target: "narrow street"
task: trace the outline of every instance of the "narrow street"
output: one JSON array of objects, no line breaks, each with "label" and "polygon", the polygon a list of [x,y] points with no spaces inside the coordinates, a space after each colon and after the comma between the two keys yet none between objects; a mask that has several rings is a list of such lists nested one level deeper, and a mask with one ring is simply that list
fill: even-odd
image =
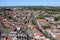
[{"label": "narrow street", "polygon": [[33,14],[32,12],[32,16],[31,16],[33,20],[31,20],[36,22],[36,24],[35,25],[37,30],[39,30],[42,34],[43,32],[43,34],[46,38],[50,38],[50,40],[54,39],[50,37],[40,29],[39,28],[39,27]]}]

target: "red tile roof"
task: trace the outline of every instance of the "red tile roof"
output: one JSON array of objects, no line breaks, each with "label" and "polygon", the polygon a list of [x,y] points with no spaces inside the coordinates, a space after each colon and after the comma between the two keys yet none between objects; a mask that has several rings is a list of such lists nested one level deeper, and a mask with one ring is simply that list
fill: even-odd
[{"label": "red tile roof", "polygon": [[31,29],[33,30],[37,29],[36,28],[33,24]]},{"label": "red tile roof", "polygon": [[60,33],[56,34],[55,34],[59,39],[60,37]]},{"label": "red tile roof", "polygon": [[44,35],[40,32],[36,32],[35,34],[34,32],[34,36],[39,36]]},{"label": "red tile roof", "polygon": [[7,40],[13,40],[11,36],[9,36],[8,35]]}]

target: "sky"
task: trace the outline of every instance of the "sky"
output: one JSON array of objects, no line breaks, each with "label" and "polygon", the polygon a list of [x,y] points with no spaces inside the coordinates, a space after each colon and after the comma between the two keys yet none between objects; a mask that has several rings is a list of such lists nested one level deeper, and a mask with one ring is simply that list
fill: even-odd
[{"label": "sky", "polygon": [[0,0],[0,6],[60,6],[60,0]]}]

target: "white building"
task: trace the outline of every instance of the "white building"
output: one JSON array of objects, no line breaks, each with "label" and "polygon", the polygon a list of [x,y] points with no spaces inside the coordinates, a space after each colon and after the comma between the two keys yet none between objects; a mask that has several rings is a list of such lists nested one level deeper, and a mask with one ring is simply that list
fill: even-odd
[{"label": "white building", "polygon": [[45,19],[52,22],[56,19],[55,18],[51,16],[46,16]]}]

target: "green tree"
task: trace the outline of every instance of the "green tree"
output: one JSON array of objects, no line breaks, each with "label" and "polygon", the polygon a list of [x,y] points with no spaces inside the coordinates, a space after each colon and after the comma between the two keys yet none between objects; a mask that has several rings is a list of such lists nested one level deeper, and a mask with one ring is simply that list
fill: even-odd
[{"label": "green tree", "polygon": [[36,18],[39,19],[43,19],[46,18],[42,15],[40,15]]},{"label": "green tree", "polygon": [[55,16],[55,21],[59,21],[60,20],[60,16],[56,17]]},{"label": "green tree", "polygon": [[31,24],[35,25],[36,24],[35,20],[31,22],[33,23]]}]

